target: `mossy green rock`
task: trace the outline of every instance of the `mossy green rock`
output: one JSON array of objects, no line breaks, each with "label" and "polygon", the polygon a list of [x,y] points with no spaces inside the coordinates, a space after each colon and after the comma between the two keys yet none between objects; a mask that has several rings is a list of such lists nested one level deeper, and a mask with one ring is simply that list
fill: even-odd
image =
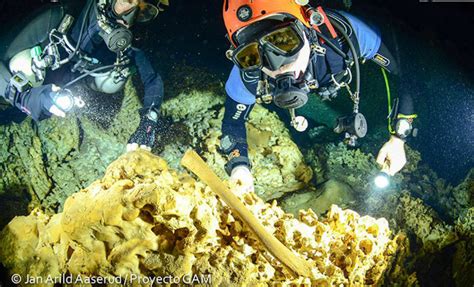
[{"label": "mossy green rock", "polygon": [[84,114],[71,115],[64,119],[55,117],[36,123],[28,118],[19,124],[14,123],[9,125],[0,126],[0,175],[0,194],[11,196],[19,195],[26,200],[23,192],[27,190],[34,205],[41,204],[43,208],[52,209],[58,208],[69,195],[87,186],[95,179],[101,176],[109,164],[125,151],[125,145],[128,138],[137,127],[139,119],[137,112],[141,104],[130,80],[126,86],[122,107],[112,119],[108,126],[104,127],[95,120]]}]

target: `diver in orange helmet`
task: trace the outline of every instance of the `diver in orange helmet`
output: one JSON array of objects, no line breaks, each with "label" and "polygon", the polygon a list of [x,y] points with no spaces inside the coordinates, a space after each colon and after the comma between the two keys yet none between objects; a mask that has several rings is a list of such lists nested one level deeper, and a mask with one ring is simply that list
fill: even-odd
[{"label": "diver in orange helmet", "polygon": [[[324,100],[335,98],[340,88],[348,88],[353,104],[353,114],[339,118],[334,131],[344,134],[346,143],[355,147],[357,139],[365,136],[367,131],[366,120],[359,110],[360,76],[359,61],[371,60],[381,66],[383,71],[398,74],[396,61],[382,42],[379,31],[347,12],[329,10],[325,11],[322,7],[313,8],[304,0],[224,0],[223,15],[228,37],[231,47],[225,55],[235,64],[225,85],[227,95],[224,118],[222,126],[221,149],[229,158],[225,168],[232,181],[238,181],[249,189],[253,189],[253,180],[248,152],[245,122],[255,103],[274,104],[279,108],[288,109],[291,120],[290,124],[298,131],[305,131],[309,124],[303,116],[296,116],[296,110],[306,104],[310,92],[316,93]],[[412,99],[408,93],[402,93],[390,109],[389,122],[390,139],[383,145],[376,160],[387,174],[393,175],[402,169],[406,162],[404,144],[406,139],[414,133],[412,123],[415,117]],[[350,82],[354,82],[354,90],[349,87]]]}]

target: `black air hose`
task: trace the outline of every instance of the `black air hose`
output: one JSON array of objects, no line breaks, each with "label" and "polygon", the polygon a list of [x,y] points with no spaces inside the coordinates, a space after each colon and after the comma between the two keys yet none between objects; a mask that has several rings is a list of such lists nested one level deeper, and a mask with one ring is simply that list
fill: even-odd
[{"label": "black air hose", "polygon": [[84,17],[82,22],[81,25],[79,36],[77,40],[77,42],[73,52],[68,58],[70,60],[78,53],[80,44],[82,39],[82,36],[84,31],[85,25],[89,17],[89,14],[91,9],[94,4],[94,0],[88,0],[90,1],[86,4],[88,5],[86,9]]},{"label": "black air hose", "polygon": [[328,15],[329,20],[332,25],[338,30],[348,43],[350,50],[354,58],[355,71],[356,77],[356,92],[359,96],[360,92],[360,69],[357,52],[350,38],[339,23],[336,22],[332,16]]},{"label": "black air hose", "polygon": [[117,66],[121,66],[126,64],[112,64],[110,65],[102,66],[86,72],[86,73],[83,74],[72,80],[64,85],[63,88],[65,88],[72,85],[73,84],[86,77],[92,74],[100,71],[105,70],[110,68],[111,70]]}]

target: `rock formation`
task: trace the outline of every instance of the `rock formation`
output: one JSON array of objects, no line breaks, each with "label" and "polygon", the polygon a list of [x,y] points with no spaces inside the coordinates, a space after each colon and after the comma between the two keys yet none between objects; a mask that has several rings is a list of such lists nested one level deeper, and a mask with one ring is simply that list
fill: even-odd
[{"label": "rock formation", "polygon": [[349,285],[354,286],[380,284],[385,280],[385,275],[395,272],[401,234],[394,237],[386,220],[359,215],[355,212],[332,206],[325,219],[321,221],[312,210],[302,210],[297,219],[286,213],[274,203],[266,203],[254,193],[235,192],[264,226],[288,247],[313,265],[313,278],[295,277],[267,252],[239,218],[234,217],[232,211],[205,185],[187,174],[170,169],[164,160],[148,152],[140,150],[123,155],[108,167],[103,178],[94,182],[88,187],[68,197],[62,213],[48,215],[37,209],[27,216],[20,216],[11,221],[0,235],[0,260],[9,271],[20,275],[60,277],[62,273],[74,276],[92,276],[132,278],[132,274],[147,277],[171,275],[182,279],[193,274],[211,274],[213,286],[262,286],[273,283],[321,286]]},{"label": "rock formation", "polygon": [[[247,124],[249,151],[249,157],[253,164],[252,171],[255,177],[255,185],[256,193],[265,200],[277,198],[287,193],[305,188],[312,177],[312,170],[306,165],[302,153],[291,139],[288,130],[278,116],[257,104],[253,109]],[[173,154],[161,153],[163,157],[170,161],[173,167],[178,168],[178,162],[187,147],[192,147],[203,151],[203,156],[206,161],[221,178],[227,177],[223,167],[227,160],[219,152],[219,141],[221,134],[220,128],[223,116],[223,99],[212,93],[193,92],[189,94],[182,94],[164,103],[162,107],[163,113],[171,118],[176,122],[184,123],[192,140],[188,145],[174,145],[175,149],[168,149]],[[176,150],[182,151],[176,154]]]},{"label": "rock formation", "polygon": [[[234,271],[235,275],[216,275],[216,282],[249,282],[311,282],[303,278],[293,278],[271,258],[219,201],[211,202],[206,198],[212,194],[204,187],[185,187],[186,193],[199,191],[201,198],[182,199],[202,202],[208,212],[217,214],[219,228],[209,227],[213,240],[229,245],[222,249],[204,249],[207,257],[191,248],[217,248],[215,243],[208,243],[200,236],[208,236],[196,219],[185,221],[186,235],[175,226],[181,220],[172,214],[158,219],[150,205],[137,206],[135,197],[122,195],[144,183],[139,177],[128,178],[133,184],[110,189],[114,186],[93,182],[103,176],[108,165],[124,152],[127,139],[137,126],[140,101],[132,84],[128,81],[124,98],[112,98],[113,110],[92,98],[87,102],[92,105],[75,117],[45,120],[38,125],[27,119],[21,123],[0,126],[0,223],[3,227],[14,215],[27,214],[36,208],[28,217],[18,217],[4,230],[2,242],[8,246],[2,254],[3,262],[12,272],[40,274],[68,272],[78,274],[80,259],[85,265],[112,260],[94,274],[123,274],[121,270],[136,270],[136,261],[141,274],[163,274],[177,271],[145,263],[175,260],[184,266],[200,266],[200,272],[219,273],[219,264]],[[371,154],[339,144],[321,142],[298,149],[285,125],[275,114],[258,105],[254,109],[247,124],[249,139],[249,153],[252,160],[257,193],[241,197],[283,242],[319,266],[316,277],[335,284],[339,282],[354,282],[355,271],[364,282],[409,285],[418,283],[429,285],[438,279],[443,283],[461,286],[473,281],[474,243],[473,217],[474,188],[472,171],[463,183],[455,187],[448,185],[430,169],[420,163],[421,157],[417,151],[407,148],[408,163],[401,173],[392,178],[392,186],[384,191],[374,189],[370,180],[379,171]],[[188,177],[170,170],[184,171],[179,165],[182,154],[190,147],[198,150],[215,172],[223,179],[228,178],[223,169],[225,158],[218,152],[220,129],[223,113],[222,85],[216,83],[208,90],[182,89],[178,95],[165,101],[162,107],[165,129],[153,151],[166,161],[169,168],[163,168],[156,176],[162,180],[164,175],[173,183],[171,189],[184,185],[183,178],[199,185]],[[386,245],[378,246],[386,252],[376,261],[384,268],[374,267],[375,275],[385,270],[384,276],[370,275],[357,263],[343,263],[340,253],[329,252],[317,235],[313,242],[299,231],[314,227],[318,234],[325,231],[332,240],[342,240],[346,246],[357,246],[366,234],[355,239],[343,232],[357,232],[358,226],[368,220],[364,215],[386,219],[394,235],[383,235]],[[63,227],[66,213],[83,218],[73,207],[74,198],[98,200],[92,188],[101,194],[109,191],[122,200],[120,204],[101,199],[103,204],[116,204],[117,211],[128,207],[139,217],[123,217],[120,228],[100,221],[88,227],[84,225],[84,238]],[[152,230],[158,223],[163,224],[157,230],[166,234],[171,249],[159,249],[155,243],[149,246],[144,236],[157,236]],[[143,225],[129,229],[140,235],[144,242],[126,243],[134,234],[123,229],[141,219]],[[283,209],[263,203],[276,198]],[[335,225],[346,226],[344,231],[336,236]],[[93,206],[82,206],[86,213],[94,214]],[[191,265],[209,258],[210,265]],[[111,167],[102,181],[112,180]],[[34,264],[33,255],[40,261],[49,263],[41,265]],[[111,250],[122,245],[125,251],[116,250],[111,258]],[[190,249],[176,249],[176,241]],[[133,162],[146,155],[137,156],[125,159]],[[331,204],[359,212],[342,211]],[[94,228],[99,226],[103,230],[99,238]],[[331,264],[327,272],[319,262]],[[121,259],[128,250],[134,257]],[[143,261],[150,253],[159,257]],[[147,154],[152,162],[164,162]],[[189,86],[194,87],[193,76],[189,76]],[[85,237],[92,234],[97,244]],[[117,267],[116,260],[129,267]],[[136,244],[138,251],[129,246],[124,244]],[[261,277],[249,275],[263,271]],[[191,247],[191,240],[196,240],[196,247]],[[185,258],[183,251],[194,255]],[[344,222],[348,217],[355,225]],[[102,255],[91,255],[95,249]],[[220,211],[229,218],[221,218]],[[171,190],[166,188],[171,201]]]}]

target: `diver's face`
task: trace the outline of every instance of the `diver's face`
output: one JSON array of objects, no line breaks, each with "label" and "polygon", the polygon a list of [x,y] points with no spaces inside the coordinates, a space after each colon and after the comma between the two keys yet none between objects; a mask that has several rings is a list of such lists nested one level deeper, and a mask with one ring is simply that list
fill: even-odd
[{"label": "diver's face", "polygon": [[295,78],[299,78],[306,70],[308,66],[311,51],[308,39],[307,39],[305,35],[304,40],[305,41],[304,45],[298,53],[297,59],[293,62],[289,64],[282,66],[278,69],[274,71],[271,70],[264,66],[262,69],[263,72],[272,78],[276,78],[280,75],[290,73],[294,74]]},{"label": "diver's face", "polygon": [[[139,0],[117,0],[113,8],[116,15],[121,15],[126,14],[134,9],[137,9],[138,3],[139,5]],[[117,22],[127,27],[127,28],[131,25],[129,25],[122,20],[117,20]]]}]

